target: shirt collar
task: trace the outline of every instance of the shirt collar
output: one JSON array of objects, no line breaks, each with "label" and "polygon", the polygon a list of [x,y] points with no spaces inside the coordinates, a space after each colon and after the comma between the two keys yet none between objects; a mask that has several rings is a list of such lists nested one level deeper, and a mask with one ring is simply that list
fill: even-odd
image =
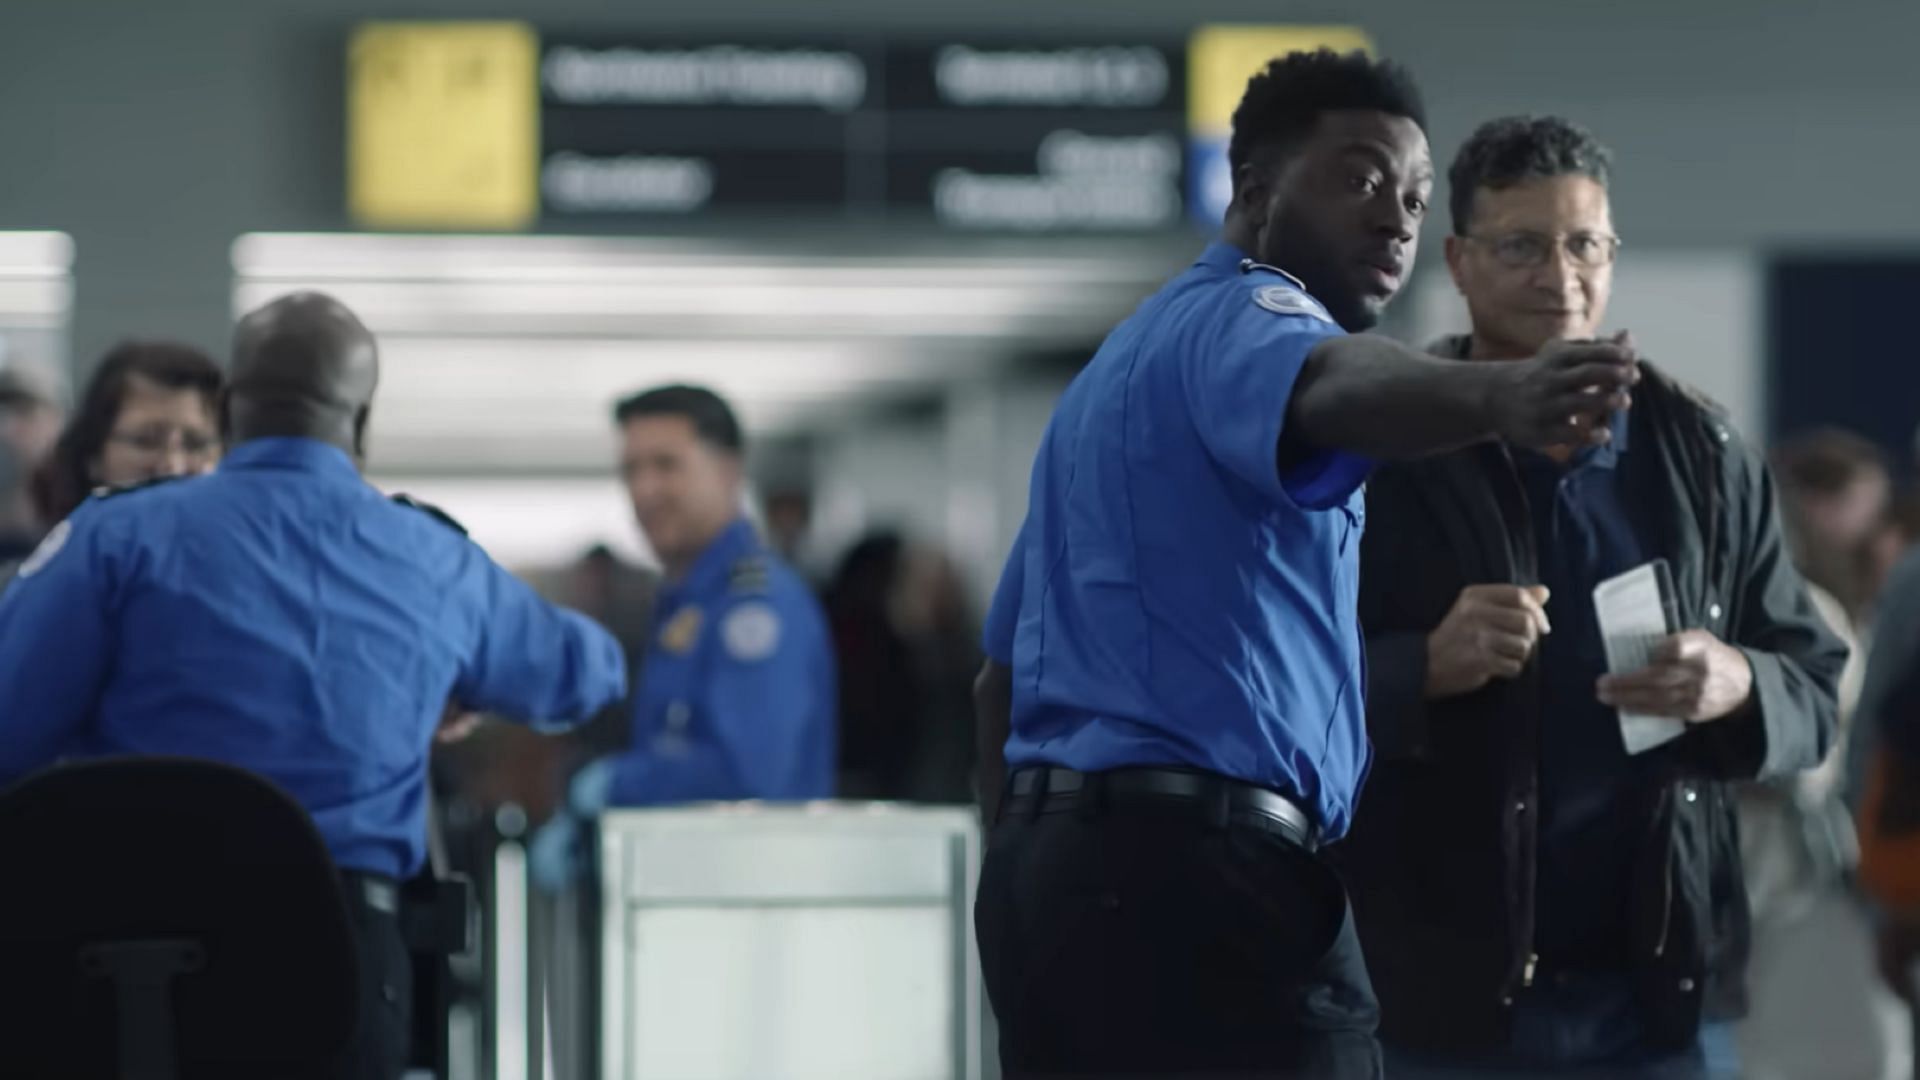
[{"label": "shirt collar", "polygon": [[1223,240],[1216,240],[1208,245],[1195,264],[1223,273],[1239,274],[1254,269],[1262,269],[1282,276],[1301,291],[1311,295],[1311,292],[1303,281],[1288,271],[1279,267],[1259,262],[1236,245]]},{"label": "shirt collar", "polygon": [[1609,420],[1611,439],[1605,444],[1590,448],[1583,457],[1583,463],[1610,469],[1615,466],[1620,455],[1628,451],[1629,410],[1622,409],[1612,413]]},{"label": "shirt collar", "polygon": [[285,470],[360,479],[360,473],[352,458],[339,447],[313,439],[296,437],[266,437],[246,440],[232,447],[225,455],[219,467],[220,471]]},{"label": "shirt collar", "polygon": [[742,516],[728,526],[700,553],[687,573],[679,582],[666,586],[663,591],[674,598],[710,591],[713,585],[726,579],[735,563],[740,559],[758,550],[761,546],[758,534],[749,520]]}]

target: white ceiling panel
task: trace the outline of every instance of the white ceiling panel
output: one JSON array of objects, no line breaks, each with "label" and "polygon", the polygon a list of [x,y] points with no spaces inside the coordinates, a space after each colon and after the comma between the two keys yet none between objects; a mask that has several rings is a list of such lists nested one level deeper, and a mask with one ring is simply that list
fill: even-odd
[{"label": "white ceiling panel", "polygon": [[236,315],[296,289],[325,290],[355,309],[382,340],[383,381],[372,433],[374,454],[383,469],[449,472],[605,470],[610,459],[609,407],[627,392],[666,382],[700,382],[730,398],[755,436],[790,434],[839,422],[863,404],[937,392],[960,380],[984,378],[1019,349],[1090,343],[1135,304],[1186,250],[1139,244],[1001,243],[829,254],[803,246],[771,251],[734,242],[620,238],[255,234],[234,244]]}]

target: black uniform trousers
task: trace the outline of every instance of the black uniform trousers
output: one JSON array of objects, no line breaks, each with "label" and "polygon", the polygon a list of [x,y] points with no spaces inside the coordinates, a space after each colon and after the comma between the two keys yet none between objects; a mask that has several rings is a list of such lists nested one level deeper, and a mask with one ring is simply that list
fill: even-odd
[{"label": "black uniform trousers", "polygon": [[357,952],[360,1001],[356,1034],[347,1049],[328,1076],[342,1080],[397,1080],[407,1070],[412,1036],[413,980],[412,959],[404,938],[399,915],[400,891],[397,883],[381,876],[342,872],[349,921]]},{"label": "black uniform trousers", "polygon": [[992,831],[974,913],[984,976],[999,1027],[1003,1072],[1012,1077],[1128,1075],[1371,1078],[1381,1075],[1376,1006],[1342,883],[1316,855],[1274,830],[1212,813],[1200,802],[1088,798],[1067,812],[1032,812],[1012,802]]}]

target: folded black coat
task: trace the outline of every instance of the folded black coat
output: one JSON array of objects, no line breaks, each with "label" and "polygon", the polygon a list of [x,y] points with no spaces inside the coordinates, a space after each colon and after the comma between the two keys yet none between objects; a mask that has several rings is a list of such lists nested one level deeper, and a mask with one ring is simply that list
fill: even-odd
[{"label": "folded black coat", "polygon": [[[1512,678],[1451,699],[1425,700],[1426,639],[1468,584],[1537,582],[1532,522],[1513,463],[1503,447],[1490,443],[1379,470],[1369,484],[1360,605],[1369,665],[1368,721],[1377,754],[1350,837],[1329,853],[1347,876],[1388,1042],[1411,1049],[1467,1053],[1497,1049],[1507,1038],[1510,1006],[1533,972],[1541,688],[1536,663]],[[1670,562],[1682,626],[1704,628],[1744,651],[1752,663],[1755,708],[1697,727],[1654,751],[1660,777],[1640,811],[1648,833],[1631,882],[1631,955],[1626,960],[1649,1031],[1660,1044],[1680,1048],[1695,1039],[1701,1020],[1743,1016],[1750,922],[1728,782],[1777,775],[1815,766],[1836,735],[1835,686],[1847,652],[1818,616],[1782,544],[1771,482],[1761,458],[1738,437],[1717,405],[1647,364],[1631,407],[1621,489],[1637,520],[1661,523],[1646,546]]]}]

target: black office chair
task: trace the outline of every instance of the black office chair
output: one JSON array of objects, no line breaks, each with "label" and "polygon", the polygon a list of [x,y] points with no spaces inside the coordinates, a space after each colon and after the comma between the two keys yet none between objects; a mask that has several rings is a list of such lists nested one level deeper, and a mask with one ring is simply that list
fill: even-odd
[{"label": "black office chair", "polygon": [[210,762],[173,758],[119,758],[53,767],[0,792],[0,1054],[4,1076],[161,1080],[258,1080],[306,1076],[336,1059],[353,1032],[358,1006],[356,955],[335,865],[306,812],[273,784],[245,770]]}]

